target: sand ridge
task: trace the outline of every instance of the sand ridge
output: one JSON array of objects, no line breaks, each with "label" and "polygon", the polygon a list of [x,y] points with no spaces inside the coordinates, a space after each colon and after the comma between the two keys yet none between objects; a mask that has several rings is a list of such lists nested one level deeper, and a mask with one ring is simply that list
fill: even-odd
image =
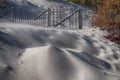
[{"label": "sand ridge", "polygon": [[118,80],[120,79],[119,75],[120,69],[119,70],[120,50],[119,45],[116,44],[107,40],[103,37],[102,36],[103,32],[98,29],[78,30],[71,30],[53,29],[49,28],[37,27],[29,25],[21,24],[20,25],[16,24],[7,24],[1,23],[0,30],[0,37],[5,40],[4,41],[0,41],[0,76],[0,80],[7,80],[9,77],[9,80],[90,80],[114,80],[114,79]]}]

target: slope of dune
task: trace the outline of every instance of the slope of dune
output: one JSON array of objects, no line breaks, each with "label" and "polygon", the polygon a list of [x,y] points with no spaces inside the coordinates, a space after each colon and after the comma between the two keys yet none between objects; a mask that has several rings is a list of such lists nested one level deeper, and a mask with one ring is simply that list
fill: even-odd
[{"label": "slope of dune", "polygon": [[104,32],[93,28],[86,30],[68,30],[58,29],[54,28],[54,29],[34,26],[22,24],[14,24],[0,23],[0,80],[120,80],[120,46],[114,43],[107,40],[103,37],[101,36],[106,33]]},{"label": "slope of dune", "polygon": [[[48,28],[44,28],[44,26],[35,26],[22,24],[4,23],[0,23],[0,80],[120,80],[120,45],[118,45],[110,41],[106,40],[103,36],[108,34],[98,29],[91,28],[86,30],[72,30],[66,29]],[[33,16],[37,14],[41,8],[54,8],[58,10],[61,9],[64,11],[67,9],[72,11],[78,8],[80,8],[83,16],[83,28],[87,28],[90,27],[89,21],[91,16],[93,15],[90,10],[87,10],[75,4],[66,2],[65,0],[8,0],[13,2],[16,9],[19,10],[24,10],[27,12],[24,15],[32,14]]]}]

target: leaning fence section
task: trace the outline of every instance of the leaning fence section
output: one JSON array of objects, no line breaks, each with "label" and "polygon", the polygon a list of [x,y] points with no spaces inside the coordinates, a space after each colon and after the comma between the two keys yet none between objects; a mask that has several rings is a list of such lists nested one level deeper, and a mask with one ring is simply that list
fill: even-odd
[{"label": "leaning fence section", "polygon": [[[57,14],[57,17],[53,18],[54,21],[53,22],[56,22],[52,24],[54,27],[63,27],[66,28],[67,27],[67,28],[82,28],[82,16],[80,11],[80,9],[78,9],[72,12],[68,12],[66,11],[66,14],[61,12],[60,10],[59,12],[53,11],[53,13],[55,12],[55,13],[59,13]],[[56,15],[56,14],[55,14]],[[54,15],[53,16],[54,16]]]},{"label": "leaning fence section", "polygon": [[9,22],[20,23],[31,24],[40,26],[53,27],[66,28],[81,29],[82,27],[82,15],[80,9],[74,10],[76,11],[64,10],[65,11],[59,10],[55,10],[48,8],[50,9],[43,9],[38,12],[40,13],[30,13],[25,10],[18,10],[13,7],[9,8],[8,10],[8,8],[4,8],[0,9],[0,22]]}]

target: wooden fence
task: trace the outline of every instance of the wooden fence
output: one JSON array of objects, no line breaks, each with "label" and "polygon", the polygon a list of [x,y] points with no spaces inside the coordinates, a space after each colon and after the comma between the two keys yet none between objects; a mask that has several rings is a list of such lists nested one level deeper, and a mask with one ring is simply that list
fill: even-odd
[{"label": "wooden fence", "polygon": [[64,10],[65,11],[59,10],[55,10],[48,8],[50,9],[43,9],[38,13],[37,14],[31,13],[26,12],[28,11],[18,10],[13,7],[10,8],[8,9],[9,8],[4,8],[0,9],[0,22],[9,22],[20,23],[31,24],[40,26],[53,27],[67,28],[80,29],[82,28],[82,15],[80,9],[78,9],[74,11]]}]

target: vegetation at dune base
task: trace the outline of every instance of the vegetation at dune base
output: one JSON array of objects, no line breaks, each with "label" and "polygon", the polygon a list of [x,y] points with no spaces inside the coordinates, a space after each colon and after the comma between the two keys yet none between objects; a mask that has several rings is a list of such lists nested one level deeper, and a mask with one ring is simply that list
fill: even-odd
[{"label": "vegetation at dune base", "polygon": [[111,35],[116,36],[119,40],[120,42],[120,0],[68,0],[68,1],[76,3],[88,8],[89,8],[96,12],[97,14],[94,15],[91,21],[92,25],[108,31]]}]

